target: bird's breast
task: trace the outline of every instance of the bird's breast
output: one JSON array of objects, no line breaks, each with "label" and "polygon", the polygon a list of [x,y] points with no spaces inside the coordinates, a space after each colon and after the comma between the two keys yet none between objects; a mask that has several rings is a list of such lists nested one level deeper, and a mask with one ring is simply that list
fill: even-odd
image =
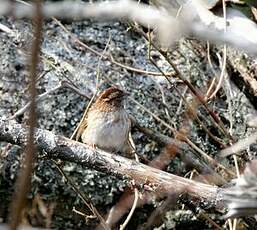
[{"label": "bird's breast", "polygon": [[85,143],[92,144],[104,150],[114,152],[122,150],[127,141],[130,128],[130,122],[129,117],[126,111],[108,112],[99,112],[92,114],[88,114],[87,125],[88,125],[82,135],[82,141]]}]

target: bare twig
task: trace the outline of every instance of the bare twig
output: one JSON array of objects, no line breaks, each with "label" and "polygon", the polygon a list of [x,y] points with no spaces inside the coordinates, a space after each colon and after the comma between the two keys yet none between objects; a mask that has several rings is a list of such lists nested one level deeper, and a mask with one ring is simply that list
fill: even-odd
[{"label": "bare twig", "polygon": [[253,133],[247,137],[240,140],[229,147],[221,151],[220,156],[222,157],[226,157],[230,155],[237,154],[241,154],[239,153],[247,148],[257,140],[257,132],[255,132]]},{"label": "bare twig", "polygon": [[[186,105],[190,113],[193,114],[194,118],[197,120],[200,125],[209,136],[216,142],[220,145],[224,147],[225,146],[219,138],[212,134],[202,121],[200,119],[197,114],[194,110],[194,109],[187,101],[184,97],[176,87],[174,87],[174,88],[178,94],[182,99]],[[165,75],[165,74],[160,68],[154,60],[149,56],[149,59],[156,68],[159,69],[159,70],[170,84],[172,87],[172,83],[170,81],[169,77]],[[209,160],[209,157],[206,158],[204,155],[205,158]],[[151,42],[150,40],[149,44]],[[193,146],[192,143],[191,146]]]},{"label": "bare twig", "polygon": [[92,203],[89,201],[88,201],[89,199],[85,197],[82,193],[76,186],[72,180],[72,179],[69,178],[57,163],[53,160],[52,161],[55,165],[60,173],[66,180],[67,182],[72,188],[75,192],[81,198],[84,203],[93,214],[99,219],[101,224],[105,230],[110,230],[109,226],[108,226],[103,218],[99,213]]},{"label": "bare twig", "polygon": [[[221,69],[221,72],[218,83],[215,90],[214,91],[208,98],[209,100],[213,98],[217,93],[221,87],[223,82],[226,75],[226,69],[227,53],[227,46],[228,45],[224,44],[223,53],[223,61]],[[227,30],[227,20],[226,9],[226,5],[225,0],[222,0],[223,9],[224,25],[224,31],[226,34]]]},{"label": "bare twig", "polygon": [[[37,103],[43,100],[50,94],[56,91],[62,87],[61,83],[60,85],[57,86],[48,91],[45,92],[39,95],[35,98],[35,102]],[[11,120],[17,118],[19,116],[20,116],[26,112],[30,107],[32,103],[30,102],[27,103],[27,104],[12,115],[9,119]]]},{"label": "bare twig", "polygon": [[215,229],[222,230],[224,229],[221,227],[215,222],[205,213],[203,213],[205,212],[201,210],[199,214],[201,216],[206,219],[209,223],[215,227]]},{"label": "bare twig", "polygon": [[[132,217],[138,204],[139,198],[139,192],[136,186],[134,189],[134,200],[132,206],[128,215],[122,225],[121,225],[119,230],[124,230],[128,224]],[[140,162],[139,159],[138,154],[137,156],[135,144],[132,138],[131,133],[129,135],[129,140],[132,148],[133,148],[135,159],[135,161],[139,163]],[[134,180],[132,181],[133,185],[135,185],[135,181]]]},{"label": "bare twig", "polygon": [[[72,38],[75,42],[83,47],[92,53],[99,56],[100,57],[104,59],[102,60],[107,60],[116,65],[120,67],[136,73],[145,75],[160,76],[160,73],[158,72],[153,72],[140,69],[129,66],[128,66],[117,61],[110,55],[103,53],[101,53],[90,47],[80,40],[72,33],[58,20],[54,18],[52,19]],[[168,76],[174,76],[173,72],[167,72],[169,73],[164,73]]]},{"label": "bare twig", "polygon": [[[193,95],[197,96],[196,97],[199,101],[204,107],[214,123],[229,139],[233,140],[233,137],[230,135],[225,126],[221,120],[208,106],[203,96],[199,90],[197,89],[185,78],[177,67],[170,58],[166,52],[158,48],[156,44],[152,42],[151,43],[152,47],[154,47],[166,60],[169,63],[176,73],[176,76],[189,88]],[[139,33],[149,42],[150,42],[148,37],[142,30],[137,27],[135,27],[135,30]],[[161,74],[165,76],[165,73]],[[161,71],[160,68],[159,71]]]},{"label": "bare twig", "polygon": [[34,144],[34,133],[36,125],[36,86],[37,70],[37,66],[39,59],[39,53],[41,41],[43,21],[41,11],[40,1],[36,1],[35,5],[36,7],[34,13],[34,19],[35,25],[34,30],[34,40],[32,46],[30,70],[31,86],[30,85],[31,102],[29,120],[29,130],[27,146],[25,152],[25,156],[24,167],[21,171],[21,173],[17,181],[17,188],[16,195],[12,203],[10,221],[10,230],[16,230],[19,224],[22,210],[23,210],[25,204],[27,192],[29,191],[30,185],[31,174],[33,170],[33,164],[35,157],[36,148]]},{"label": "bare twig", "polygon": [[139,192],[137,188],[134,188],[134,199],[132,207],[129,213],[129,214],[124,222],[120,227],[120,230],[124,230],[129,222],[137,206],[139,197]]},{"label": "bare twig", "polygon": [[[65,87],[70,89],[79,95],[85,97],[85,98],[89,98],[88,95],[85,94],[75,86],[71,84],[70,83],[70,82],[63,80],[55,87],[37,96],[35,100],[37,104],[43,100],[47,98],[46,97],[50,94],[55,92],[62,88],[66,88]],[[9,120],[10,120],[14,119],[23,114],[30,108],[31,102],[28,102],[27,104],[16,112],[15,113],[15,114],[10,117]]]}]

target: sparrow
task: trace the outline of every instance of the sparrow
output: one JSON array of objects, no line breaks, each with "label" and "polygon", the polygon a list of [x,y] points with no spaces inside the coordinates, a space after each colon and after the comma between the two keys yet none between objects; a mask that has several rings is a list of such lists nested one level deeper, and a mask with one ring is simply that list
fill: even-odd
[{"label": "sparrow", "polygon": [[93,146],[108,152],[115,153],[119,152],[127,156],[131,155],[133,151],[132,145],[130,141],[131,121],[128,113],[124,107],[124,102],[127,95],[124,91],[116,87],[110,87],[102,92],[97,98],[90,108],[85,118],[82,122],[79,128],[76,137],[76,141],[81,137],[82,142],[89,145]]}]

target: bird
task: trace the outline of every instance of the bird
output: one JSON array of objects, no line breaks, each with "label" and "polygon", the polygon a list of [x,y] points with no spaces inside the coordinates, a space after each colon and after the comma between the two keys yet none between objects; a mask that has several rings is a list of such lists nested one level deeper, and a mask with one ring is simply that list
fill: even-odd
[{"label": "bird", "polygon": [[129,113],[125,110],[124,105],[125,100],[128,94],[122,90],[115,86],[113,86],[103,91],[97,98],[88,111],[85,118],[82,122],[79,128],[76,137],[76,141],[81,137],[82,142],[89,145],[102,150],[113,153],[120,153],[126,156],[131,156],[133,152],[133,148],[130,140],[131,122],[130,118]]}]

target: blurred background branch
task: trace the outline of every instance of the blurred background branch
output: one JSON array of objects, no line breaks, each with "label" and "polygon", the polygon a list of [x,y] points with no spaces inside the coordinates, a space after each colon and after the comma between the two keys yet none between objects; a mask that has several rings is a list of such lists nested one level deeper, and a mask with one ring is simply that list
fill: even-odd
[{"label": "blurred background branch", "polygon": [[[180,38],[184,36],[193,36],[219,44],[226,43],[241,49],[256,56],[257,52],[257,27],[255,23],[235,8],[227,8],[226,22],[227,30],[224,32],[224,20],[222,16],[216,15],[208,9],[215,6],[217,4],[206,4],[207,1],[198,0],[192,1],[177,1],[170,3],[174,1],[154,1],[156,6],[152,6],[128,0],[122,0],[120,1],[112,1],[96,3],[86,3],[66,1],[51,3],[45,3],[42,7],[42,11],[45,18],[55,17],[60,19],[81,20],[87,19],[106,20],[118,20],[122,19],[134,21],[146,27],[157,29],[159,39],[163,46],[168,47]],[[26,5],[19,3],[14,3],[10,1],[1,0],[0,16],[13,16],[18,19],[33,17],[33,7],[30,5]]]}]

